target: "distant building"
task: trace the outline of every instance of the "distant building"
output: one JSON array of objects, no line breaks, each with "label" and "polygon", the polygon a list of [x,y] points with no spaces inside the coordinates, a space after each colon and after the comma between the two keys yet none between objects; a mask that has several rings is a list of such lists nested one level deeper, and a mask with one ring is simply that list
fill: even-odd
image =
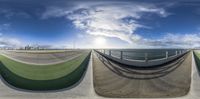
[{"label": "distant building", "polygon": [[40,45],[42,46],[36,44],[34,45],[28,45],[24,47],[24,50],[40,50],[49,49],[49,46],[44,46]]},{"label": "distant building", "polygon": [[27,47],[26,45],[24,49],[27,50],[31,50],[31,46],[27,45]]}]

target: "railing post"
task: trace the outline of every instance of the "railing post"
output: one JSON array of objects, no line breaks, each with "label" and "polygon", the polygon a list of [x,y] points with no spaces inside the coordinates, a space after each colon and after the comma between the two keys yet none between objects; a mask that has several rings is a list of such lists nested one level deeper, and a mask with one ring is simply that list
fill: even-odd
[{"label": "railing post", "polygon": [[120,59],[123,60],[123,51],[120,51]]},{"label": "railing post", "polygon": [[105,49],[103,49],[103,53],[105,54]]},{"label": "railing post", "polygon": [[177,55],[177,50],[176,52],[176,57]]},{"label": "railing post", "polygon": [[168,57],[168,51],[166,51],[166,60]]},{"label": "railing post", "polygon": [[145,62],[148,62],[148,53],[145,53]]},{"label": "railing post", "polygon": [[109,56],[111,56],[111,50],[109,50]]}]

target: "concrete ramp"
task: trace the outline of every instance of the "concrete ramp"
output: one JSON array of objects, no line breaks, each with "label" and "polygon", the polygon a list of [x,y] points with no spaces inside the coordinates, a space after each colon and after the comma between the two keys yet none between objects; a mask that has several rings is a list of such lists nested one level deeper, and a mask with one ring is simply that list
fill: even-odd
[{"label": "concrete ramp", "polygon": [[147,70],[130,69],[123,66],[107,59],[98,54],[93,54],[93,58],[94,86],[95,90],[100,96],[109,97],[113,97],[138,98],[142,97],[145,98],[165,98],[180,97],[185,96],[189,92],[191,79],[191,74],[192,54],[191,52],[178,59],[168,64],[161,66],[158,68],[151,69]]}]

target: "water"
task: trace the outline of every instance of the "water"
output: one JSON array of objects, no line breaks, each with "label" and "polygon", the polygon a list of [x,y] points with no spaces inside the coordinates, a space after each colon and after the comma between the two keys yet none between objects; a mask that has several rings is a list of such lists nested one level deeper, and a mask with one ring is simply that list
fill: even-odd
[{"label": "water", "polygon": [[[111,49],[111,55],[114,57],[120,58],[121,50],[123,53],[123,59],[141,60],[145,60],[145,53],[147,56],[148,60],[152,60],[157,59],[166,58],[166,52],[168,53],[168,57],[175,55],[180,53],[180,51],[187,51],[184,49]],[[105,50],[105,54],[109,55],[109,50]]]}]

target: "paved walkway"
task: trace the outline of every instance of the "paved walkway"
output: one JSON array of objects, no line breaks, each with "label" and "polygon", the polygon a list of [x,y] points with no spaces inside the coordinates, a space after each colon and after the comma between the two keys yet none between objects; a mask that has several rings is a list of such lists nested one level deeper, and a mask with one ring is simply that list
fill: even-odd
[{"label": "paved walkway", "polygon": [[[70,88],[57,91],[47,92],[33,92],[17,90],[7,86],[1,78],[0,85],[0,99],[68,99],[72,98],[83,99],[109,99],[101,96],[99,96],[94,92],[93,83],[93,73],[92,66],[94,66],[93,61],[96,61],[91,59],[94,59],[91,57],[87,72],[86,73],[84,77],[80,82],[78,85],[73,88],[70,89]],[[193,57],[192,58],[192,75],[189,76],[192,76],[191,80],[192,80],[191,84],[191,88],[189,93],[185,96],[174,98],[155,98],[157,99],[198,99],[199,96],[200,98],[200,77],[196,68]],[[142,99],[149,99],[147,98],[139,98]],[[154,98],[150,98],[153,99],[155,99]],[[176,74],[175,77],[177,76]],[[114,82],[117,83],[119,82]],[[113,98],[108,98],[111,99]],[[188,71],[190,71],[189,69]],[[135,99],[137,99],[136,97]]]},{"label": "paved walkway", "polygon": [[191,88],[189,93],[186,98],[187,99],[187,98],[190,99],[198,99],[200,96],[200,76],[199,72],[197,68],[197,66],[195,62],[194,55],[192,55],[192,73],[191,78],[192,76],[191,84]]},{"label": "paved walkway", "polygon": [[156,98],[165,97],[177,97],[186,95],[188,92],[190,87],[191,75],[192,54],[190,53],[189,53],[177,60],[169,64],[161,66],[162,67],[145,70],[139,70],[134,68],[130,69],[118,64],[108,60],[100,55],[93,54],[94,80],[95,89],[97,93],[103,96],[110,97],[137,97],[135,98],[142,97],[158,97]]}]

